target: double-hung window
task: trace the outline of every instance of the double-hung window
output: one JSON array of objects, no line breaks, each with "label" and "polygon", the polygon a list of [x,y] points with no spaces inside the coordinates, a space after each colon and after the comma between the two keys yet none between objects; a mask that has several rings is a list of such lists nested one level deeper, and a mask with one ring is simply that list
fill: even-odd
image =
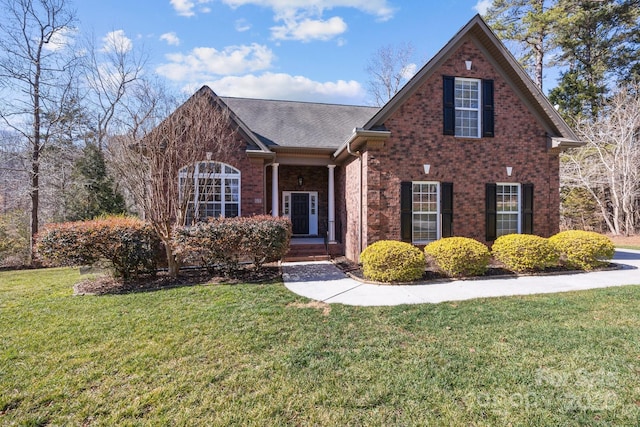
[{"label": "double-hung window", "polygon": [[498,183],[496,187],[496,229],[497,237],[509,234],[516,234],[521,232],[520,209],[520,184],[502,184]]},{"label": "double-hung window", "polygon": [[240,190],[241,176],[239,170],[225,163],[209,162],[199,162],[194,165],[182,168],[179,172],[179,181],[181,202],[186,204],[186,213],[185,224],[189,225],[213,217],[235,217],[240,215]]},{"label": "double-hung window", "polygon": [[480,137],[480,107],[481,103],[480,96],[481,92],[480,87],[480,80],[475,79],[455,78],[455,136],[466,137]]},{"label": "double-hung window", "polygon": [[534,188],[533,184],[527,183],[487,183],[486,188],[486,241],[493,241],[502,235],[522,233],[529,234],[533,234],[533,218],[534,212],[533,207]]},{"label": "double-hung window", "polygon": [[443,134],[467,138],[494,137],[494,81],[489,79],[483,80],[479,79],[443,76]]},{"label": "double-hung window", "polygon": [[436,182],[412,182],[412,242],[416,244],[426,244],[440,238],[439,215],[440,199],[439,184]]},{"label": "double-hung window", "polygon": [[414,182],[401,182],[401,198],[400,203],[401,207],[400,228],[401,240],[407,242],[420,245],[429,243],[443,237],[451,237],[453,233],[453,184],[449,182],[434,182],[414,181]]}]

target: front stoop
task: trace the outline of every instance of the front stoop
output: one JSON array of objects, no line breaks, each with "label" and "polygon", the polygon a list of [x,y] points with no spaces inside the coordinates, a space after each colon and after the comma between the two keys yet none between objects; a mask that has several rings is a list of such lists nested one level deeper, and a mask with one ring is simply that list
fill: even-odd
[{"label": "front stoop", "polygon": [[291,244],[288,251],[283,260],[287,262],[304,261],[314,261],[329,260],[333,256],[338,256],[343,254],[343,248],[341,244],[328,244],[329,253],[327,253],[327,249],[323,243],[311,243],[307,244]]}]

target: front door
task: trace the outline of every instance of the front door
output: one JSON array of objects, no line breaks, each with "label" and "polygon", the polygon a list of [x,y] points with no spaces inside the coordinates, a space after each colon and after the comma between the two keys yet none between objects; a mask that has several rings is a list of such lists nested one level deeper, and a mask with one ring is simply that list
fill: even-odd
[{"label": "front door", "polygon": [[291,193],[292,212],[291,217],[293,235],[300,234],[304,235],[309,234],[309,193]]}]

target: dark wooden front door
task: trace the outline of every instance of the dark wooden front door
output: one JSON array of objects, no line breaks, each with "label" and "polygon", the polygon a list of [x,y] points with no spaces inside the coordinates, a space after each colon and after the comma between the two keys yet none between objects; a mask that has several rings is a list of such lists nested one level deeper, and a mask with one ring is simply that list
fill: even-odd
[{"label": "dark wooden front door", "polygon": [[291,218],[292,224],[292,230],[293,234],[309,234],[309,194],[305,193],[292,193],[292,214]]}]

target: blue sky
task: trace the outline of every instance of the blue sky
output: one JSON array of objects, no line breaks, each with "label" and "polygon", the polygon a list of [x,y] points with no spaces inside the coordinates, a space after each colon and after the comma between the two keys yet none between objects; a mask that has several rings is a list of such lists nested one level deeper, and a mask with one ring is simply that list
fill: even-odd
[{"label": "blue sky", "polygon": [[102,0],[76,0],[75,6],[82,34],[92,34],[98,41],[108,36],[122,39],[136,49],[144,49],[149,55],[146,73],[156,73],[167,79],[176,89],[190,94],[205,83],[222,96],[232,96],[357,104],[368,104],[366,64],[376,50],[383,46],[410,42],[415,48],[415,63],[419,68],[431,57],[470,19],[489,4],[487,0],[410,1],[406,0]]}]

